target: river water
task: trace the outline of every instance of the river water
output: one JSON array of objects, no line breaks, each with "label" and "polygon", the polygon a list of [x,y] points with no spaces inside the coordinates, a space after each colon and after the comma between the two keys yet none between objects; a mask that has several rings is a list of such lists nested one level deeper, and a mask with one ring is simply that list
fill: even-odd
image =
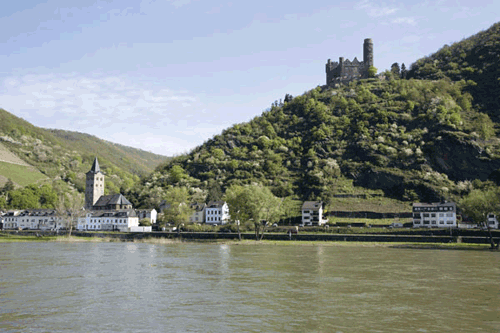
[{"label": "river water", "polygon": [[0,332],[349,332],[500,332],[500,254],[486,251],[429,250],[396,249],[392,248],[313,245],[282,246],[278,245],[226,245],[189,243],[175,244],[99,243],[18,243],[0,244]]}]

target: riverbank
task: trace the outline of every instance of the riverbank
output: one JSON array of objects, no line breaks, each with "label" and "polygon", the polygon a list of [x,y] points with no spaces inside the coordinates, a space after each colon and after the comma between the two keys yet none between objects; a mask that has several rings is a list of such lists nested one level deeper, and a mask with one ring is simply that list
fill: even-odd
[{"label": "riverbank", "polygon": [[286,246],[317,246],[340,247],[379,247],[403,249],[465,250],[482,251],[489,251],[489,244],[467,243],[430,243],[408,242],[387,242],[330,241],[314,240],[310,241],[290,240],[267,240],[257,241],[248,239],[240,241],[236,239],[197,239],[175,238],[159,238],[151,237],[147,238],[125,239],[113,237],[95,237],[67,236],[44,236],[38,237],[34,235],[21,235],[0,233],[0,243],[35,242],[59,242],[63,243],[90,242],[126,242],[152,244],[166,245],[171,244],[194,243],[220,244],[240,246],[258,246],[263,245]]}]

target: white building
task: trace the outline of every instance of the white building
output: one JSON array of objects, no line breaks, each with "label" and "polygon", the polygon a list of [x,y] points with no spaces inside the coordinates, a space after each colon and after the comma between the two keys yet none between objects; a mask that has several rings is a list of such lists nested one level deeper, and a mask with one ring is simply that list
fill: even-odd
[{"label": "white building", "polygon": [[437,203],[413,203],[413,227],[457,227],[456,212],[456,204],[452,202],[439,202]]},{"label": "white building", "polygon": [[229,209],[227,203],[223,201],[216,201],[214,202],[209,202],[205,208],[205,223],[209,224],[218,225],[225,224],[229,222],[230,217],[229,213]]},{"label": "white building", "polygon": [[85,216],[78,219],[77,230],[84,231],[121,231],[126,232],[130,231],[132,227],[137,227],[139,224],[139,218],[134,210],[130,209],[130,210],[97,211],[90,211],[86,212]]},{"label": "white building", "polygon": [[151,224],[156,224],[157,220],[157,211],[154,209],[143,209],[141,210],[136,210],[137,217],[139,218],[139,221],[143,219],[148,218],[151,222]]},{"label": "white building", "polygon": [[192,215],[190,216],[189,221],[193,223],[201,223],[205,221],[205,210],[207,205],[204,203],[194,203],[192,204],[191,204],[190,208],[194,211]]},{"label": "white building", "polygon": [[494,229],[498,229],[499,227],[499,223],[495,215],[493,214],[489,214],[488,217],[488,223],[490,228]]},{"label": "white building", "polygon": [[312,225],[319,226],[324,224],[329,220],[323,219],[323,205],[322,201],[305,201],[302,206],[302,225],[304,226],[308,225],[309,226],[314,226]]},{"label": "white building", "polygon": [[60,229],[66,226],[55,210],[51,209],[27,209],[29,210],[11,211],[7,212],[4,216],[4,229],[16,229],[47,230],[55,230]]}]

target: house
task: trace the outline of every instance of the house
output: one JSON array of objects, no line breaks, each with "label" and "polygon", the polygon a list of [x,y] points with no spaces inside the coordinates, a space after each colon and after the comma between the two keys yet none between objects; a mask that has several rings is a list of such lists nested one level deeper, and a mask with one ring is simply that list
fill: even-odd
[{"label": "house", "polygon": [[224,201],[210,201],[205,208],[205,223],[215,225],[219,225],[228,223],[230,218],[228,204]]},{"label": "house", "polygon": [[413,227],[457,227],[456,210],[456,204],[452,202],[438,202],[436,203],[413,203]]},{"label": "house", "polygon": [[18,227],[17,215],[18,217],[20,213],[20,211],[18,210],[11,210],[9,211],[8,211],[3,215],[4,229],[17,229]]},{"label": "house", "polygon": [[205,209],[207,205],[204,203],[199,203],[195,202],[190,205],[190,208],[194,211],[192,215],[190,216],[189,221],[189,222],[196,223],[201,223],[205,221]]},{"label": "house", "polygon": [[499,223],[496,217],[497,216],[493,214],[489,214],[488,217],[488,224],[490,228],[495,229],[499,229]]},{"label": "house", "polygon": [[328,221],[323,218],[323,205],[322,201],[305,201],[302,206],[302,225],[304,226],[306,225],[311,226],[316,225],[314,226],[319,226],[324,224]]},{"label": "house", "polygon": [[84,231],[120,231],[127,232],[139,225],[139,219],[136,213],[132,208],[127,210],[115,210],[101,211],[103,210],[86,211],[85,216],[78,218],[77,230]]},{"label": "house", "polygon": [[136,213],[139,219],[139,221],[143,219],[148,218],[151,222],[151,224],[156,224],[157,218],[157,211],[154,209],[143,209],[141,210],[136,210]]},{"label": "house", "polygon": [[60,229],[66,226],[55,210],[51,209],[28,209],[30,210],[12,211],[7,212],[4,216],[4,229],[16,229],[20,228],[23,229],[46,230],[55,230]]}]

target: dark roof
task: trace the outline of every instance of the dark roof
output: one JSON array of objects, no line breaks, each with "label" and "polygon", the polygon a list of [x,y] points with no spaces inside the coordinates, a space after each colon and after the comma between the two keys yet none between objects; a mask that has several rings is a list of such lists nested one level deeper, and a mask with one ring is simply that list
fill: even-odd
[{"label": "dark roof", "polygon": [[455,203],[453,202],[444,202],[426,203],[416,202],[412,204],[415,207],[426,207],[431,206],[435,207],[444,206],[455,206]]},{"label": "dark roof", "polygon": [[28,209],[23,211],[18,215],[21,216],[53,216],[57,214],[57,212],[53,209]]},{"label": "dark roof", "polygon": [[107,210],[101,211],[90,211],[91,215],[93,218],[97,218],[102,217],[102,218],[111,217],[137,217],[135,210],[131,209],[127,209],[129,210],[116,210],[110,211],[112,210],[106,211]]},{"label": "dark roof", "polygon": [[206,204],[205,203],[201,203],[195,202],[190,205],[190,208],[196,211],[202,211],[206,206]]},{"label": "dark roof", "polygon": [[94,205],[95,206],[99,206],[99,207],[103,206],[114,205],[133,205],[121,194],[115,194],[113,195],[101,196],[98,200]]},{"label": "dark roof", "polygon": [[302,206],[302,209],[306,209],[317,210],[322,207],[322,201],[305,201]]},{"label": "dark roof", "polygon": [[88,172],[95,173],[99,173],[100,171],[100,169],[97,157],[96,157],[94,161],[90,171]]},{"label": "dark roof", "polygon": [[218,208],[222,207],[225,203],[225,201],[210,201],[206,207],[209,208]]}]

